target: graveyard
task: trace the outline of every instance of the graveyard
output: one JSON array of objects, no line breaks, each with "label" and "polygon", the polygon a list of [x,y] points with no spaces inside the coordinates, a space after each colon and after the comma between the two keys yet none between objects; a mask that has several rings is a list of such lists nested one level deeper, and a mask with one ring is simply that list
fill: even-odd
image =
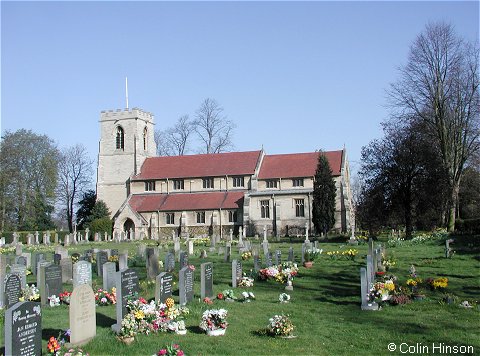
[{"label": "graveyard", "polygon": [[[388,348],[391,343],[408,351],[415,347],[451,351],[448,347],[456,346],[466,351],[479,350],[480,282],[478,272],[479,249],[476,236],[451,236],[440,233],[423,233],[411,240],[404,240],[386,233],[375,241],[363,239],[360,235],[355,242],[344,236],[334,236],[318,241],[316,237],[276,238],[234,238],[215,243],[208,239],[178,239],[167,241],[142,240],[130,241],[75,241],[67,246],[56,244],[5,244],[1,249],[0,266],[3,282],[1,337],[2,353],[19,353],[18,339],[29,338],[22,353],[47,354],[49,342],[67,329],[71,329],[70,344],[91,355],[155,355],[166,346],[176,343],[186,355],[226,355],[249,354],[272,355],[310,355],[391,354]],[[168,304],[171,298],[176,309],[185,314],[183,318],[185,333],[163,330],[135,333],[132,344],[118,337],[129,301],[142,297],[146,303],[157,301]],[[212,337],[199,327],[203,312],[214,309],[225,309],[228,314],[225,335]],[[270,319],[276,315],[287,315],[294,327],[287,335],[272,335],[267,328]],[[36,302],[17,303],[20,288],[33,284],[37,286],[40,300]],[[415,292],[412,283],[424,286],[420,299]],[[25,326],[21,327],[23,311],[29,309]],[[100,299],[97,303],[94,296],[100,288],[104,291]],[[303,267],[307,260],[314,260],[311,268]],[[106,294],[116,287],[114,300]],[[386,293],[388,283],[394,286],[394,292]],[[60,303],[51,300],[51,295],[60,296]],[[76,291],[66,299],[63,294]],[[407,302],[399,297],[409,295]]]}]

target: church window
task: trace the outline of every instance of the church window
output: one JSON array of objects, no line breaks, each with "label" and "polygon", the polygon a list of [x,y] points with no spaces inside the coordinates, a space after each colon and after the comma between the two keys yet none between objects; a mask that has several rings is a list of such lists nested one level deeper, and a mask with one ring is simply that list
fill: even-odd
[{"label": "church window", "polygon": [[266,187],[269,188],[277,188],[278,180],[267,180],[266,183]]},{"label": "church window", "polygon": [[296,215],[296,217],[303,217],[305,216],[304,209],[304,199],[295,199]]},{"label": "church window", "polygon": [[303,187],[304,185],[304,179],[302,178],[298,178],[300,179],[293,179],[293,187]]},{"label": "church window", "polygon": [[155,181],[145,181],[145,191],[155,191]]},{"label": "church window", "polygon": [[231,211],[228,211],[228,221],[231,222],[237,222],[237,211],[233,210],[229,210]]},{"label": "church window", "polygon": [[175,224],[175,214],[173,213],[167,213],[165,214],[166,218],[166,223],[167,225],[171,225]]},{"label": "church window", "polygon": [[244,177],[234,177],[233,180],[233,187],[244,187]]},{"label": "church window", "polygon": [[143,131],[143,149],[146,150],[147,150],[147,143],[148,131],[146,127],[145,127]]},{"label": "church window", "polygon": [[270,218],[269,201],[270,200],[262,200],[261,202],[260,200],[261,210],[261,218]]},{"label": "church window", "polygon": [[116,149],[119,149],[124,150],[124,131],[122,127],[118,126],[117,128],[116,137]]},{"label": "church window", "polygon": [[205,212],[197,212],[196,215],[196,220],[197,224],[205,224]]},{"label": "church window", "polygon": [[184,190],[184,180],[173,180],[173,186],[174,190]]},{"label": "church window", "polygon": [[210,189],[214,188],[214,182],[213,178],[204,178],[203,181],[203,188],[206,189]]}]

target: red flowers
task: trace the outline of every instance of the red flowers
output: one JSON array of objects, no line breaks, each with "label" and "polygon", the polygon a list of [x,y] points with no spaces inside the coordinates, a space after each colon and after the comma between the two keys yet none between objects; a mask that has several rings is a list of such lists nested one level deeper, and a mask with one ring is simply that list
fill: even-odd
[{"label": "red flowers", "polygon": [[203,300],[204,303],[209,305],[213,304],[213,302],[209,297],[205,297]]},{"label": "red flowers", "polygon": [[223,300],[224,299],[224,295],[222,293],[218,293],[217,295],[217,299]]}]

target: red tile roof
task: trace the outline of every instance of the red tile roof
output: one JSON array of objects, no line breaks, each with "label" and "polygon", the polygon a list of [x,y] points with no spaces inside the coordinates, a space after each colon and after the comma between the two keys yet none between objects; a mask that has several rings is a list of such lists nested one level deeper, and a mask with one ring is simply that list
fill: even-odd
[{"label": "red tile roof", "polygon": [[[311,153],[285,154],[273,155],[265,155],[259,174],[258,178],[261,179],[286,178],[303,177],[310,177],[314,176],[318,162],[318,152],[313,152]],[[328,160],[334,176],[339,176],[341,172],[342,155],[343,151],[334,151],[324,152]]]},{"label": "red tile roof", "polygon": [[133,210],[140,212],[165,211],[201,210],[226,209],[237,209],[243,206],[244,192],[211,192],[209,193],[188,193],[166,194],[138,194],[134,195],[130,198],[129,203]]},{"label": "red tile roof", "polygon": [[243,175],[249,175],[254,174],[261,151],[251,151],[249,152],[236,152],[213,154],[187,155],[181,156],[157,157],[147,158],[141,168],[141,173],[133,177],[133,180],[176,178],[203,177]]}]

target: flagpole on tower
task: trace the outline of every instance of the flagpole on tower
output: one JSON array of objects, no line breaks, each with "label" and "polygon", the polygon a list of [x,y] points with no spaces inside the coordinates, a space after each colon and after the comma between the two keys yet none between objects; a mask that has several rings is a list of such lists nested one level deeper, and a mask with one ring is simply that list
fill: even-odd
[{"label": "flagpole on tower", "polygon": [[126,108],[128,111],[129,106],[128,101],[128,77],[125,78],[125,82],[126,98]]}]

